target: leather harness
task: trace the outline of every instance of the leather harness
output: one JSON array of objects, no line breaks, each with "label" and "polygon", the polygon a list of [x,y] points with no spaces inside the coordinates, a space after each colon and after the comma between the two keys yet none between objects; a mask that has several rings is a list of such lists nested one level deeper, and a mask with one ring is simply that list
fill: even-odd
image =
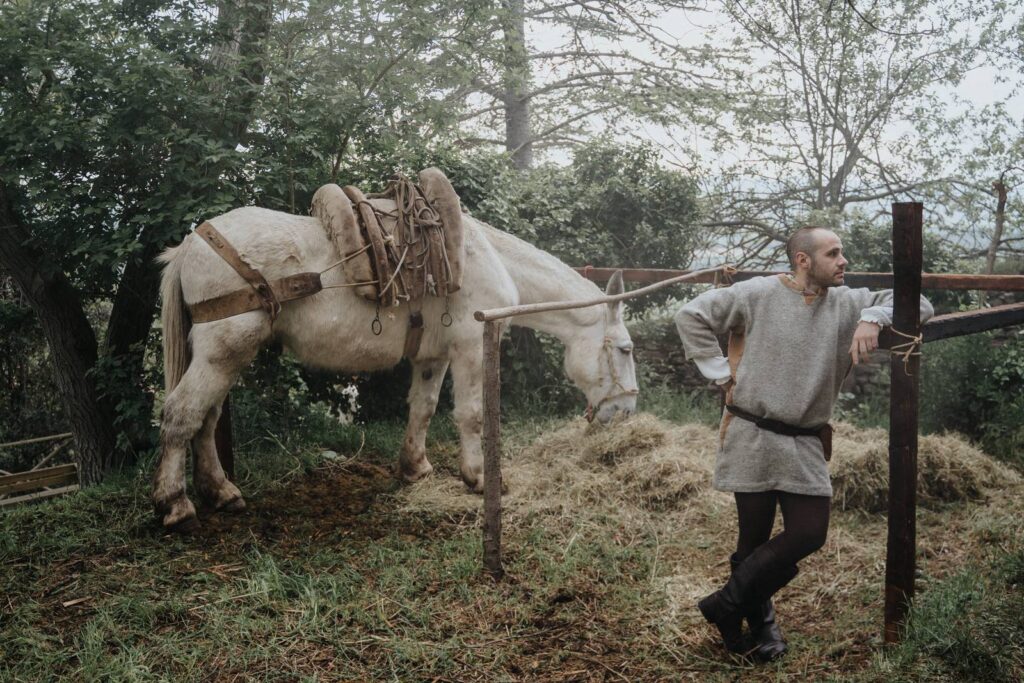
[{"label": "leather harness", "polygon": [[193,323],[211,322],[243,313],[262,309],[269,314],[272,325],[281,311],[281,303],[313,295],[322,289],[320,274],[315,272],[298,273],[269,283],[260,272],[243,261],[238,252],[210,222],[204,222],[196,231],[214,250],[218,255],[242,277],[250,287],[189,305],[189,309]]}]

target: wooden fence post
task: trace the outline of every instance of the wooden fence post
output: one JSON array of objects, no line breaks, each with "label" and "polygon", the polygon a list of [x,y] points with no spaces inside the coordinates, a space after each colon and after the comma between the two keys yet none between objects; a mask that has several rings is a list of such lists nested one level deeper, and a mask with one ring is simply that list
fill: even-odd
[{"label": "wooden fence post", "polygon": [[501,475],[500,412],[500,353],[501,323],[497,321],[487,321],[484,326],[483,339],[483,409],[484,497],[483,551],[485,568],[495,580],[500,580],[504,573],[501,558],[501,497],[502,479]]},{"label": "wooden fence post", "polygon": [[893,223],[893,265],[894,277],[893,348],[891,361],[889,456],[889,505],[885,587],[884,639],[887,644],[900,642],[909,607],[914,595],[916,540],[916,497],[918,430],[918,383],[920,360],[918,355],[901,354],[899,350],[917,352],[921,347],[912,340],[920,334],[920,301],[922,261],[922,227],[923,205],[918,202],[892,203]]},{"label": "wooden fence post", "polygon": [[229,480],[234,481],[235,477],[233,450],[233,442],[230,401],[230,395],[226,395],[223,402],[221,414],[215,429],[215,445],[222,468]]}]

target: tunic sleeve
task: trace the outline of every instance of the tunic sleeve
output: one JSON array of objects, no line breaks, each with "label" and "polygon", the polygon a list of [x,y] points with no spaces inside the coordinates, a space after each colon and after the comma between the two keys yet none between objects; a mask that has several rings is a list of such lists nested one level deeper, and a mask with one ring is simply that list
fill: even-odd
[{"label": "tunic sleeve", "polygon": [[745,289],[740,283],[727,288],[714,289],[700,295],[681,307],[675,315],[675,321],[687,359],[716,357],[722,354],[716,335],[724,334],[737,327],[744,327],[746,318],[746,301],[744,295]]},{"label": "tunic sleeve", "polygon": [[[865,289],[853,290],[858,295],[861,312],[860,320],[877,323],[884,326],[891,325],[893,308],[892,303],[893,293],[892,289],[873,292]],[[934,310],[929,301],[922,295],[920,299],[920,319],[923,324],[934,316]]]}]

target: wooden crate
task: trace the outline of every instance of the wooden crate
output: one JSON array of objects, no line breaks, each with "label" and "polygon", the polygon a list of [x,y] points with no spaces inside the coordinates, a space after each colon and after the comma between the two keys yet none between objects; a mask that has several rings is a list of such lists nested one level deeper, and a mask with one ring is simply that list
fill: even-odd
[{"label": "wooden crate", "polygon": [[80,489],[77,464],[66,464],[0,476],[0,496],[12,496],[0,498],[0,507],[66,494]]}]

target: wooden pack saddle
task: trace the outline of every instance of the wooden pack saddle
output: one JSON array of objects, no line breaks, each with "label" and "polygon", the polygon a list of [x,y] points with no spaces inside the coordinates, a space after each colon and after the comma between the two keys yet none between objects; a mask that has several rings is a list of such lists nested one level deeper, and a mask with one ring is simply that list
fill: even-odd
[{"label": "wooden pack saddle", "polygon": [[[340,265],[345,275],[345,287],[354,287],[357,293],[381,306],[391,306],[406,302],[410,303],[410,321],[405,354],[412,357],[418,349],[423,325],[419,302],[425,294],[445,297],[461,288],[464,253],[463,228],[459,198],[441,170],[430,168],[419,173],[420,185],[401,175],[393,176],[384,192],[367,196],[353,186],[342,188],[334,184],[323,185],[314,195],[311,210],[343,258],[320,272],[305,272],[268,282],[259,271],[246,263],[230,243],[207,221],[195,231],[248,283],[248,287],[191,305],[189,309],[193,323],[208,322],[260,309],[267,312],[273,323],[285,302],[313,295],[323,289],[321,274]],[[374,322],[374,332],[379,334],[379,316]]]}]

